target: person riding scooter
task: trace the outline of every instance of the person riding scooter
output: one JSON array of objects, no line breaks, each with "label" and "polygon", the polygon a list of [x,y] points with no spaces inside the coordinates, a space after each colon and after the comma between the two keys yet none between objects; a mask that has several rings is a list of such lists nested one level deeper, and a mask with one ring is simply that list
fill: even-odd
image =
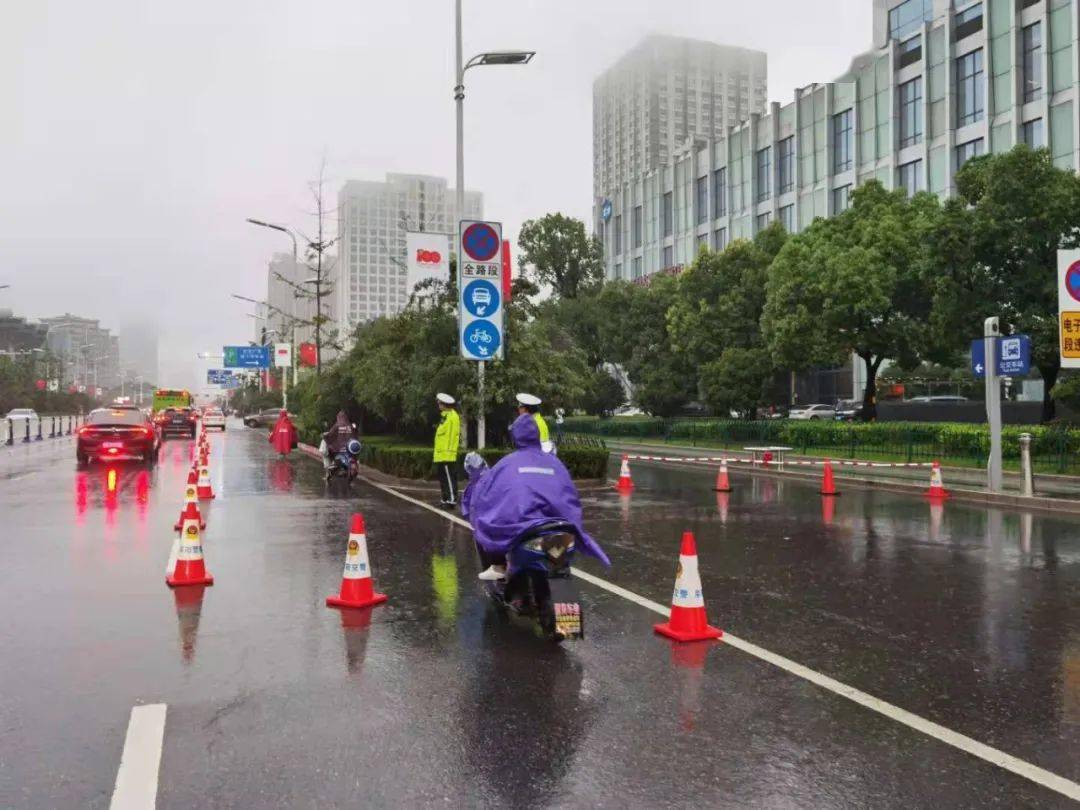
[{"label": "person riding scooter", "polygon": [[505,556],[519,538],[545,524],[560,521],[573,526],[580,541],[580,550],[610,565],[608,557],[583,527],[581,503],[569,472],[558,457],[541,449],[539,429],[532,413],[518,417],[510,427],[510,434],[516,450],[503,458],[487,472],[478,469],[478,478],[471,482],[466,509],[482,559],[489,565],[479,578],[486,580],[497,580],[506,577]]},{"label": "person riding scooter", "polygon": [[321,446],[324,468],[327,480],[331,478],[332,462],[336,455],[346,450],[350,440],[359,438],[355,424],[351,423],[346,413],[342,410],[338,412],[334,424],[322,436],[323,441]]}]

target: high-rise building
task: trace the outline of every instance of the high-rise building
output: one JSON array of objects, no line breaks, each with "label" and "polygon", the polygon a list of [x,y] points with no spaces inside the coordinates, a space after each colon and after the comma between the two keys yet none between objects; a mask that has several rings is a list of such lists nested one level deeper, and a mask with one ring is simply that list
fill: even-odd
[{"label": "high-rise building", "polygon": [[797,88],[792,104],[772,103],[765,115],[754,114],[702,143],[686,143],[670,164],[648,172],[595,202],[594,214],[603,244],[607,277],[640,280],[658,272],[674,272],[691,262],[702,245],[721,250],[730,240],[751,237],[775,219],[795,233],[819,217],[832,216],[848,207],[850,190],[873,178],[892,188],[952,195],[956,171],[974,155],[1005,152],[1020,143],[1047,148],[1055,165],[1076,171],[1080,165],[1080,52],[1077,42],[1078,0],[873,0],[874,47],[854,58],[848,71],[833,82]]},{"label": "high-rise building", "polygon": [[766,53],[691,39],[655,35],[646,38],[594,81],[593,92],[594,196],[599,200],[608,198],[630,181],[671,162],[672,153],[689,140],[721,136],[729,129],[765,109],[767,88]]},{"label": "high-rise building", "polygon": [[458,222],[460,218],[480,219],[483,214],[482,193],[466,191],[465,210],[460,216],[456,209],[455,192],[444,178],[420,175],[387,174],[384,181],[347,181],[339,193],[339,253],[334,283],[335,311],[339,327],[346,337],[357,324],[397,313],[405,307],[412,291],[406,288],[406,232],[419,230],[447,234],[447,252],[452,252]]},{"label": "high-rise building", "polygon": [[[317,274],[309,264],[302,259],[294,263],[292,253],[274,253],[268,267],[267,290],[265,321],[260,321],[259,326],[277,332],[268,337],[267,342],[291,342],[295,336],[295,343],[315,342],[314,320],[316,309],[316,286],[307,282]],[[322,272],[324,290],[331,291],[322,296],[321,306],[324,322],[321,331],[327,336],[340,329],[337,320],[337,256],[324,252]]]},{"label": "high-rise building", "polygon": [[48,328],[47,343],[50,352],[61,360],[63,371],[61,378],[62,383],[101,387],[107,389],[118,387],[120,383],[119,341],[108,329],[101,327],[98,320],[67,314],[40,320]]},{"label": "high-rise building", "polygon": [[122,373],[131,381],[141,378],[144,383],[155,383],[159,382],[158,357],[158,330],[156,324],[145,322],[123,324],[119,338],[119,350]]},{"label": "high-rise building", "polygon": [[15,315],[11,309],[0,309],[0,355],[25,353],[37,349],[43,349],[46,344],[47,326],[29,321],[25,318]]}]

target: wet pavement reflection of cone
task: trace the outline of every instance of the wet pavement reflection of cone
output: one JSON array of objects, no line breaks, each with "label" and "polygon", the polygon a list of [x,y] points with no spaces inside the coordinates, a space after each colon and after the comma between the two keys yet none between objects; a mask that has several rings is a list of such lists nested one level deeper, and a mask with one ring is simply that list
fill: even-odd
[{"label": "wet pavement reflection of cone", "polygon": [[671,663],[676,683],[678,684],[678,696],[680,724],[684,731],[694,731],[701,709],[701,697],[704,675],[704,669],[708,653],[714,645],[706,641],[688,643],[684,644],[671,641]]},{"label": "wet pavement reflection of cone", "polygon": [[388,597],[384,594],[375,592],[372,586],[371,571],[368,555],[364,523],[362,515],[356,512],[352,517],[341,587],[340,595],[326,597],[326,605],[330,607],[361,608],[379,604],[386,601]]},{"label": "wet pavement reflection of cone", "polygon": [[683,534],[675,586],[672,599],[669,622],[654,625],[655,632],[681,642],[699,641],[720,638],[723,631],[708,625],[699,573],[695,539],[692,532],[687,531]]},{"label": "wet pavement reflection of cone", "polygon": [[728,518],[730,494],[726,492],[716,492],[716,503],[720,521],[722,525],[726,525]]},{"label": "wet pavement reflection of cone", "polygon": [[364,661],[369,635],[368,629],[371,625],[373,608],[369,607],[360,609],[340,611],[345,649],[347,670],[352,674],[360,673]]},{"label": "wet pavement reflection of cone", "polygon": [[721,464],[714,487],[714,491],[722,493],[732,492],[726,459],[722,459]]},{"label": "wet pavement reflection of cone", "polygon": [[206,585],[195,585],[190,587],[178,588],[173,590],[182,660],[186,663],[190,663],[194,660],[196,639],[201,615],[201,611]]},{"label": "wet pavement reflection of cone", "polygon": [[198,585],[213,585],[214,578],[206,571],[198,521],[186,517],[180,535],[175,566],[171,574],[166,576],[166,583],[171,587]]},{"label": "wet pavement reflection of cone", "polygon": [[833,525],[836,502],[836,498],[825,496],[823,492],[822,503],[822,522],[825,527],[829,527]]},{"label": "wet pavement reflection of cone", "polygon": [[616,488],[619,492],[627,493],[631,492],[634,487],[631,476],[629,463],[627,455],[623,455],[621,463],[620,473]]}]

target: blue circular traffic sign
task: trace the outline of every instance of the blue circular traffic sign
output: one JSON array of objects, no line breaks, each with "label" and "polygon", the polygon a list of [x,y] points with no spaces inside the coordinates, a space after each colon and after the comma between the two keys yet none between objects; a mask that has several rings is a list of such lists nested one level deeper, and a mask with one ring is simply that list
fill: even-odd
[{"label": "blue circular traffic sign", "polygon": [[501,342],[501,334],[493,322],[483,319],[474,321],[466,326],[462,334],[462,342],[467,353],[481,359],[491,358],[497,355]]},{"label": "blue circular traffic sign", "polygon": [[1065,284],[1068,292],[1074,300],[1080,301],[1080,261],[1073,263],[1067,270],[1065,276]]},{"label": "blue circular traffic sign", "polygon": [[463,298],[464,304],[468,312],[475,317],[481,318],[488,317],[498,309],[500,302],[500,295],[498,290],[490,281],[478,279],[468,283],[464,289]]},{"label": "blue circular traffic sign", "polygon": [[468,226],[463,234],[462,240],[464,252],[474,261],[486,262],[492,259],[498,252],[501,247],[498,235],[495,230],[489,224],[481,222]]}]

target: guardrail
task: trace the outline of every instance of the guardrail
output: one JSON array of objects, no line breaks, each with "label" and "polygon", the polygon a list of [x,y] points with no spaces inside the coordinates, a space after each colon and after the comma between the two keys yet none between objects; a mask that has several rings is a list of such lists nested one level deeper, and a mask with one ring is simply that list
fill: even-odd
[{"label": "guardrail", "polygon": [[17,444],[29,444],[34,442],[60,438],[73,435],[74,431],[86,420],[84,414],[65,414],[61,415],[46,415],[31,419],[0,419],[0,446],[12,447]]}]

